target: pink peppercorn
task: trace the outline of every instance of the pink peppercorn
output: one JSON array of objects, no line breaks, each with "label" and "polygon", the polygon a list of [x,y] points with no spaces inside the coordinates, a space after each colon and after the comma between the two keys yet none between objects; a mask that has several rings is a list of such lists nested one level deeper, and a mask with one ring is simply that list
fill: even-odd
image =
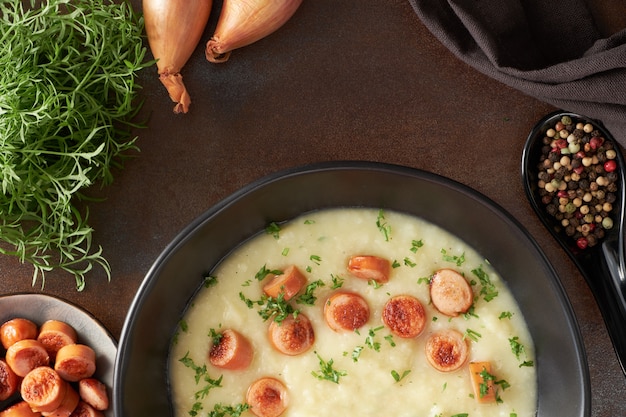
[{"label": "pink peppercorn", "polygon": [[592,149],[596,150],[597,149],[603,144],[604,140],[602,137],[599,137],[595,136],[591,138],[589,143]]},{"label": "pink peppercorn", "polygon": [[612,172],[616,170],[617,168],[617,164],[615,160],[609,160],[605,162],[603,167],[606,172]]},{"label": "pink peppercorn", "polygon": [[583,250],[587,248],[588,244],[588,240],[584,237],[579,237],[576,242],[578,247]]}]

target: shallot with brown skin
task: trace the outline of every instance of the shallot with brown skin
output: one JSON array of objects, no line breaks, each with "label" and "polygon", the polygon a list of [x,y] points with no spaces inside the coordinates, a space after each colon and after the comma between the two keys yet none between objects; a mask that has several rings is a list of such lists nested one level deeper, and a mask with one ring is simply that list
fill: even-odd
[{"label": "shallot with brown skin", "polygon": [[174,107],[174,113],[187,113],[192,100],[182,80],[181,70],[187,62],[199,43],[209,19],[213,0],[143,0],[143,10],[145,21],[145,28],[150,48],[155,59],[160,80],[167,90],[172,101],[178,104]]},{"label": "shallot with brown skin", "polygon": [[214,34],[207,43],[205,53],[207,60],[214,63],[221,63],[228,60],[231,52],[236,49],[249,45],[273,33],[286,23],[294,14],[303,0],[224,0],[222,8]]}]

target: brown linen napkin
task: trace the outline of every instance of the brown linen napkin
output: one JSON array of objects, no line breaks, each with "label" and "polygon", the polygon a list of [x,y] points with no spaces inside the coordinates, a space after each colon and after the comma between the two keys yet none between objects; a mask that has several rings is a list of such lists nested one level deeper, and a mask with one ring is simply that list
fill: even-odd
[{"label": "brown linen napkin", "polygon": [[[479,71],[509,86],[561,109],[581,114],[600,121],[622,145],[626,147],[626,29],[603,39],[584,0],[461,0],[409,0],[418,16],[428,29],[456,56]],[[626,12],[626,2],[624,9],[616,12]]]}]

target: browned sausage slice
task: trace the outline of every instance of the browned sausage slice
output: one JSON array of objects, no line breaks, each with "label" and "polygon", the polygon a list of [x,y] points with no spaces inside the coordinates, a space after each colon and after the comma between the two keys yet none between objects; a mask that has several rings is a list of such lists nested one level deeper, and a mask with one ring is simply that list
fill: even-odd
[{"label": "browned sausage slice", "polygon": [[93,378],[86,378],[78,381],[78,390],[81,400],[85,402],[97,410],[103,411],[108,409],[109,405],[109,399],[106,386],[104,383],[97,379]]},{"label": "browned sausage slice", "polygon": [[255,381],[250,386],[247,392],[246,399],[247,404],[250,405],[250,411],[258,417],[278,417],[284,412],[288,405],[289,401],[287,389],[283,383],[275,378],[266,377]]},{"label": "browned sausage slice", "polygon": [[11,368],[18,376],[23,377],[36,367],[47,365],[49,364],[49,356],[43,345],[39,342],[33,339],[24,339],[12,344],[7,350],[5,360]]},{"label": "browned sausage slice", "polygon": [[436,369],[442,372],[450,372],[459,369],[467,360],[469,353],[469,348],[465,339],[461,333],[452,329],[446,329],[431,335],[427,341],[425,349],[428,362]]},{"label": "browned sausage slice", "polygon": [[275,275],[263,287],[263,291],[269,296],[277,298],[282,293],[285,301],[287,301],[297,294],[307,283],[307,279],[299,270],[296,266],[291,265],[284,269],[283,274]]},{"label": "browned sausage slice", "polygon": [[104,417],[104,412],[94,409],[92,406],[81,400],[74,411],[69,417]]},{"label": "browned sausage slice", "polygon": [[20,401],[7,408],[0,412],[0,417],[40,417],[41,413],[33,411],[28,403],[24,401]]},{"label": "browned sausage slice", "polygon": [[337,331],[353,331],[365,325],[369,319],[370,315],[370,310],[367,301],[359,294],[347,292],[336,292],[329,297],[324,306],[324,317],[326,322],[331,329]]},{"label": "browned sausage slice", "polygon": [[80,400],[79,395],[76,391],[72,386],[68,385],[64,397],[59,406],[53,411],[49,413],[46,412],[42,413],[46,417],[69,417],[76,408]]},{"label": "browned sausage slice", "polygon": [[453,317],[467,312],[473,303],[473,294],[471,286],[465,277],[456,271],[449,269],[441,269],[432,276],[430,283],[430,292],[431,300],[436,309],[443,314]]},{"label": "browned sausage slice", "polygon": [[94,374],[96,367],[96,355],[94,350],[89,346],[81,344],[70,344],[62,347],[57,353],[54,368],[66,381],[75,382],[81,379],[90,377]]},{"label": "browned sausage slice", "polygon": [[19,385],[20,379],[11,368],[4,360],[0,359],[0,401],[3,401],[7,399],[17,392]]},{"label": "browned sausage slice", "polygon": [[389,281],[389,279],[391,268],[391,264],[389,260],[381,257],[370,255],[356,255],[349,258],[347,270],[354,276],[368,281],[373,280],[381,284]]},{"label": "browned sausage slice", "polygon": [[13,344],[18,341],[26,339],[36,339],[38,329],[36,324],[30,320],[23,318],[14,318],[3,323],[0,327],[0,340],[4,348],[7,349]]},{"label": "browned sausage slice", "polygon": [[315,338],[314,331],[311,323],[306,315],[301,313],[295,318],[291,314],[279,323],[272,321],[269,327],[269,336],[272,346],[280,352],[291,356],[298,355],[305,352],[313,345]]},{"label": "browned sausage slice", "polygon": [[403,338],[413,338],[421,334],[425,327],[426,323],[426,312],[421,302],[416,298],[410,295],[397,295],[388,300],[385,304],[382,311],[382,319],[384,324],[390,329],[393,334]]},{"label": "browned sausage slice", "polygon": [[232,370],[239,370],[247,368],[251,363],[253,356],[253,349],[251,344],[245,337],[235,330],[229,329],[225,329],[220,335],[218,342],[213,344],[209,352],[209,360],[212,365],[220,368]]},{"label": "browned sausage slice", "polygon": [[56,320],[48,320],[42,324],[37,337],[37,340],[43,344],[53,361],[59,349],[64,346],[71,344],[75,344],[77,341],[77,334],[74,328],[68,324],[64,322]]},{"label": "browned sausage slice", "polygon": [[20,390],[22,398],[28,403],[33,410],[43,413],[50,413],[55,411],[62,403],[69,385],[66,381],[64,381],[56,371],[50,367],[46,366],[42,366],[34,369],[25,376],[22,382]]}]

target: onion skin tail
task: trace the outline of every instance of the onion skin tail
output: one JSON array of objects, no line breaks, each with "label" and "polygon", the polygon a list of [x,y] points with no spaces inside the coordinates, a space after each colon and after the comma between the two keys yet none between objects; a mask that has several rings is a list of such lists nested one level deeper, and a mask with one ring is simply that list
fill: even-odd
[{"label": "onion skin tail", "polygon": [[184,84],[180,73],[171,74],[167,73],[164,73],[159,75],[160,80],[167,90],[172,101],[176,103],[173,111],[177,114],[182,113],[187,113],[191,102],[190,96]]},{"label": "onion skin tail", "polygon": [[224,0],[222,8],[214,34],[207,43],[205,49],[205,56],[208,61],[214,63],[222,63],[228,60],[232,51],[251,44],[273,33],[286,23],[294,14],[304,0]]},{"label": "onion skin tail", "polygon": [[208,22],[212,6],[212,0],[142,0],[145,25],[145,29],[151,51],[155,59],[160,81],[165,86],[172,101],[176,103],[174,113],[188,113],[191,102],[190,95],[182,81],[181,71],[198,45]]}]

